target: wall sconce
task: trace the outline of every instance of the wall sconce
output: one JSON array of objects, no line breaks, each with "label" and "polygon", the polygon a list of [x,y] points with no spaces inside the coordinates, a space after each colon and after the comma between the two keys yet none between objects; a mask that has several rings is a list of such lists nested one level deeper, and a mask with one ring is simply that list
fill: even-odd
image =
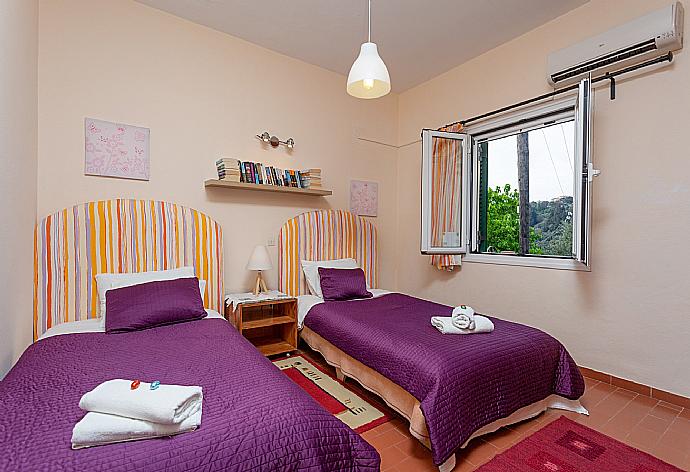
[{"label": "wall sconce", "polygon": [[285,141],[281,141],[278,137],[272,136],[266,131],[260,135],[256,135],[256,138],[260,139],[263,143],[270,144],[273,148],[277,147],[281,144],[285,145],[288,149],[293,150],[295,143],[293,138],[289,138]]}]

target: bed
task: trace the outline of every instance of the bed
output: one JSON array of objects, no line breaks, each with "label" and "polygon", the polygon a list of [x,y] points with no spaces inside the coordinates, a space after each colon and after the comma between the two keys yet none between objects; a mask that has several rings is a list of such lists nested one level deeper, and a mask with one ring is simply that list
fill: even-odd
[{"label": "bed", "polygon": [[[218,310],[222,302],[223,257],[221,228],[215,221],[200,212],[169,203],[127,200],[85,203],[49,216],[38,224],[36,231],[34,332],[36,339],[0,384],[0,470],[204,470],[265,471],[326,470],[379,471],[380,458],[374,449],[343,423],[332,416],[292,382],[223,319]],[[100,383],[111,378],[160,380],[164,384],[200,385],[204,389],[202,425],[195,431],[165,438],[127,442],[76,450],[70,449],[71,430],[84,414],[78,407],[80,396]],[[156,270],[184,265],[194,265],[197,275],[207,281],[204,299],[208,315],[203,319],[120,334],[106,334],[93,315],[97,297],[93,276],[99,272]]]},{"label": "bed", "polygon": [[453,308],[403,294],[377,289],[370,289],[374,296],[369,299],[327,302],[308,293],[307,282],[300,268],[300,260],[356,259],[364,270],[369,287],[375,287],[378,278],[376,229],[369,221],[339,210],[304,213],[289,221],[282,227],[279,239],[280,288],[297,297],[302,339],[335,367],[339,377],[351,377],[378,395],[410,422],[410,433],[432,450],[433,461],[442,470],[453,470],[456,454],[475,437],[494,431],[503,426],[530,418],[549,408],[587,413],[578,400],[584,391],[584,382],[577,366],[567,351],[557,340],[537,329],[491,317],[496,329],[491,333],[462,336],[442,335],[428,322],[433,315],[449,316]]}]

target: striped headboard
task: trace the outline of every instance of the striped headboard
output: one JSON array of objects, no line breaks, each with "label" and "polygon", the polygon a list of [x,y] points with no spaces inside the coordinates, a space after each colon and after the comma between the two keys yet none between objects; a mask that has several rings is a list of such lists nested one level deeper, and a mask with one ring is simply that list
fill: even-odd
[{"label": "striped headboard", "polygon": [[377,257],[378,247],[376,227],[370,222],[349,212],[342,210],[321,210],[301,214],[287,221],[282,227],[279,234],[279,290],[294,296],[309,293],[300,263],[301,260],[325,260],[345,258],[355,258],[365,272],[370,287],[378,287],[378,262]]},{"label": "striped headboard", "polygon": [[222,230],[218,223],[199,211],[171,203],[145,200],[118,199],[79,204],[47,216],[36,225],[34,236],[34,339],[56,324],[96,317],[97,295],[95,275],[99,273],[123,273],[170,269],[185,266],[194,266],[198,278],[208,281],[203,303],[207,307],[221,312],[223,293],[223,261]]}]

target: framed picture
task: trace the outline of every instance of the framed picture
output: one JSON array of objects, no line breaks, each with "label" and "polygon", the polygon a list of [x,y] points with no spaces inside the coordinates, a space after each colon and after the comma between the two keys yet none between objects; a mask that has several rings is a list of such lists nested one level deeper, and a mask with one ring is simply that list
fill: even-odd
[{"label": "framed picture", "polygon": [[85,164],[84,171],[85,175],[91,175],[141,180],[149,180],[150,174],[150,138],[150,129],[89,118],[85,118],[84,124],[85,130]]},{"label": "framed picture", "polygon": [[352,180],[350,187],[350,211],[355,214],[361,216],[367,216],[376,217],[378,209],[378,182]]}]

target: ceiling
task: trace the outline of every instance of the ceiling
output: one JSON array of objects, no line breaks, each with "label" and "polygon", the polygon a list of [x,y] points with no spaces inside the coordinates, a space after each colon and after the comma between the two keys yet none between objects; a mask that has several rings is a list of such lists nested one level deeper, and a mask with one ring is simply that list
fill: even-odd
[{"label": "ceiling", "polygon": [[[391,76],[393,92],[402,92],[489,50],[583,4],[589,0],[372,0],[372,41],[378,44],[380,54],[387,65]],[[294,58],[346,75],[359,50],[360,44],[366,40],[366,0],[136,0],[142,3],[229,34]]]}]

